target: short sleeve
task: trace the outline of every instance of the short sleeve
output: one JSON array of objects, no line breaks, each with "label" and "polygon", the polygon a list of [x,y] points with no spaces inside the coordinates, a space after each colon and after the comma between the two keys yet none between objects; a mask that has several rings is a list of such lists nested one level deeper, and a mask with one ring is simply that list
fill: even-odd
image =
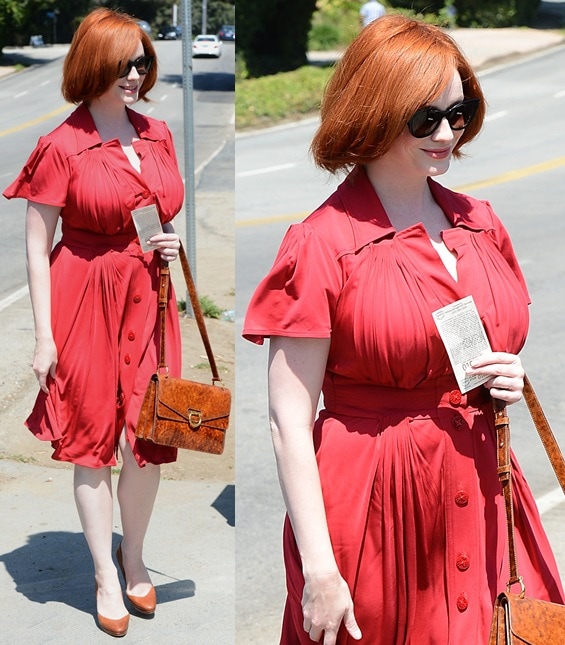
[{"label": "short sleeve", "polygon": [[523,290],[529,304],[531,301],[527,287],[526,281],[520,266],[513,247],[510,236],[508,232],[492,208],[489,202],[484,202],[491,214],[493,225],[493,235],[496,243],[502,255],[514,273]]},{"label": "short sleeve", "polygon": [[284,237],[272,268],[255,290],[246,313],[243,329],[243,338],[261,345],[266,337],[275,336],[314,338],[330,338],[337,301],[342,287],[342,273],[335,253],[308,223],[292,225]]},{"label": "short sleeve", "polygon": [[69,182],[69,166],[64,155],[51,140],[46,137],[41,137],[36,147],[18,176],[5,190],[3,194],[7,199],[22,198],[48,205],[64,207],[66,202]]}]

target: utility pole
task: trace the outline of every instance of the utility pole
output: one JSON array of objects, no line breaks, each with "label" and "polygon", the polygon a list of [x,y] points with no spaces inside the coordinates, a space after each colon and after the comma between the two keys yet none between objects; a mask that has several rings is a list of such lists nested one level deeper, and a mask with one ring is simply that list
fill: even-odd
[{"label": "utility pole", "polygon": [[207,34],[207,0],[202,0],[202,29],[201,33],[203,34]]},{"label": "utility pole", "polygon": [[[183,82],[184,137],[184,168],[185,180],[186,248],[187,256],[196,285],[196,234],[195,211],[195,179],[194,156],[194,130],[193,97],[192,41],[192,9],[191,0],[182,0],[182,28]],[[191,312],[189,299],[187,296],[187,313]]]}]

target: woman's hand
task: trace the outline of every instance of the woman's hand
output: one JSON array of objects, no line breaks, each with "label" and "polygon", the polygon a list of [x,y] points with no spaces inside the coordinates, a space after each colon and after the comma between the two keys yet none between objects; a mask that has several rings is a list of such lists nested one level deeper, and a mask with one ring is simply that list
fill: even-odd
[{"label": "woman's hand", "polygon": [[351,637],[357,640],[361,640],[361,632],[355,620],[352,600],[348,586],[338,571],[329,574],[305,576],[305,584],[303,593],[302,604],[304,620],[303,626],[312,641],[319,642],[323,633],[323,645],[335,645],[338,631],[342,621]]},{"label": "woman's hand", "polygon": [[524,371],[519,356],[503,352],[485,352],[471,362],[471,366],[466,373],[470,375],[489,375],[493,376],[483,385],[490,390],[491,397],[511,404],[521,400],[524,383]]},{"label": "woman's hand", "polygon": [[48,393],[47,380],[48,374],[54,379],[56,374],[57,356],[57,350],[53,339],[36,339],[35,353],[32,367],[38,380],[40,388],[43,392]]},{"label": "woman's hand", "polygon": [[180,238],[175,232],[166,232],[152,236],[148,241],[159,253],[162,259],[167,262],[171,262],[178,258],[180,246]]}]

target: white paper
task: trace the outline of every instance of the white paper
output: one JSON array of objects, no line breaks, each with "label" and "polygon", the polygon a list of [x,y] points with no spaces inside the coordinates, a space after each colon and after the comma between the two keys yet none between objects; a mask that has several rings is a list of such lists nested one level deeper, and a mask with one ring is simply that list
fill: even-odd
[{"label": "white paper", "polygon": [[465,374],[472,360],[485,351],[490,351],[490,345],[481,321],[472,296],[467,296],[432,313],[436,325],[449,357],[460,391],[465,393],[489,380],[490,375],[471,375]]},{"label": "white paper", "polygon": [[152,204],[132,211],[131,214],[139,237],[141,248],[144,253],[155,249],[146,241],[153,236],[163,232],[156,205]]}]

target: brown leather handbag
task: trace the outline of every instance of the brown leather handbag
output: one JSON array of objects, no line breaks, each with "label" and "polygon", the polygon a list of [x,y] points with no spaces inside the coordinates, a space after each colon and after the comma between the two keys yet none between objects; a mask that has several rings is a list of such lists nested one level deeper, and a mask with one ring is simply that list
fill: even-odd
[{"label": "brown leather handbag", "polygon": [[[513,514],[510,453],[510,430],[506,407],[501,401],[495,400],[494,404],[497,435],[498,471],[503,490],[506,508],[509,552],[510,576],[505,593],[500,593],[496,600],[489,641],[489,645],[545,645],[565,643],[565,606],[558,604],[525,597],[526,590],[524,582],[518,571],[514,538],[514,518]],[[529,380],[525,376],[524,387],[524,396],[533,420],[560,484],[565,493],[565,462],[548,422]],[[511,593],[510,588],[516,584],[520,585],[520,593]]]},{"label": "brown leather handbag", "polygon": [[193,311],[206,352],[212,373],[212,385],[169,376],[165,353],[166,311],[169,291],[170,271],[167,262],[161,262],[159,293],[159,310],[161,334],[160,357],[157,371],[151,378],[141,408],[135,433],[137,437],[157,444],[221,455],[224,449],[226,433],[228,428],[231,405],[231,392],[222,384],[211,347],[191,271],[184,249],[181,244],[179,255]]}]

